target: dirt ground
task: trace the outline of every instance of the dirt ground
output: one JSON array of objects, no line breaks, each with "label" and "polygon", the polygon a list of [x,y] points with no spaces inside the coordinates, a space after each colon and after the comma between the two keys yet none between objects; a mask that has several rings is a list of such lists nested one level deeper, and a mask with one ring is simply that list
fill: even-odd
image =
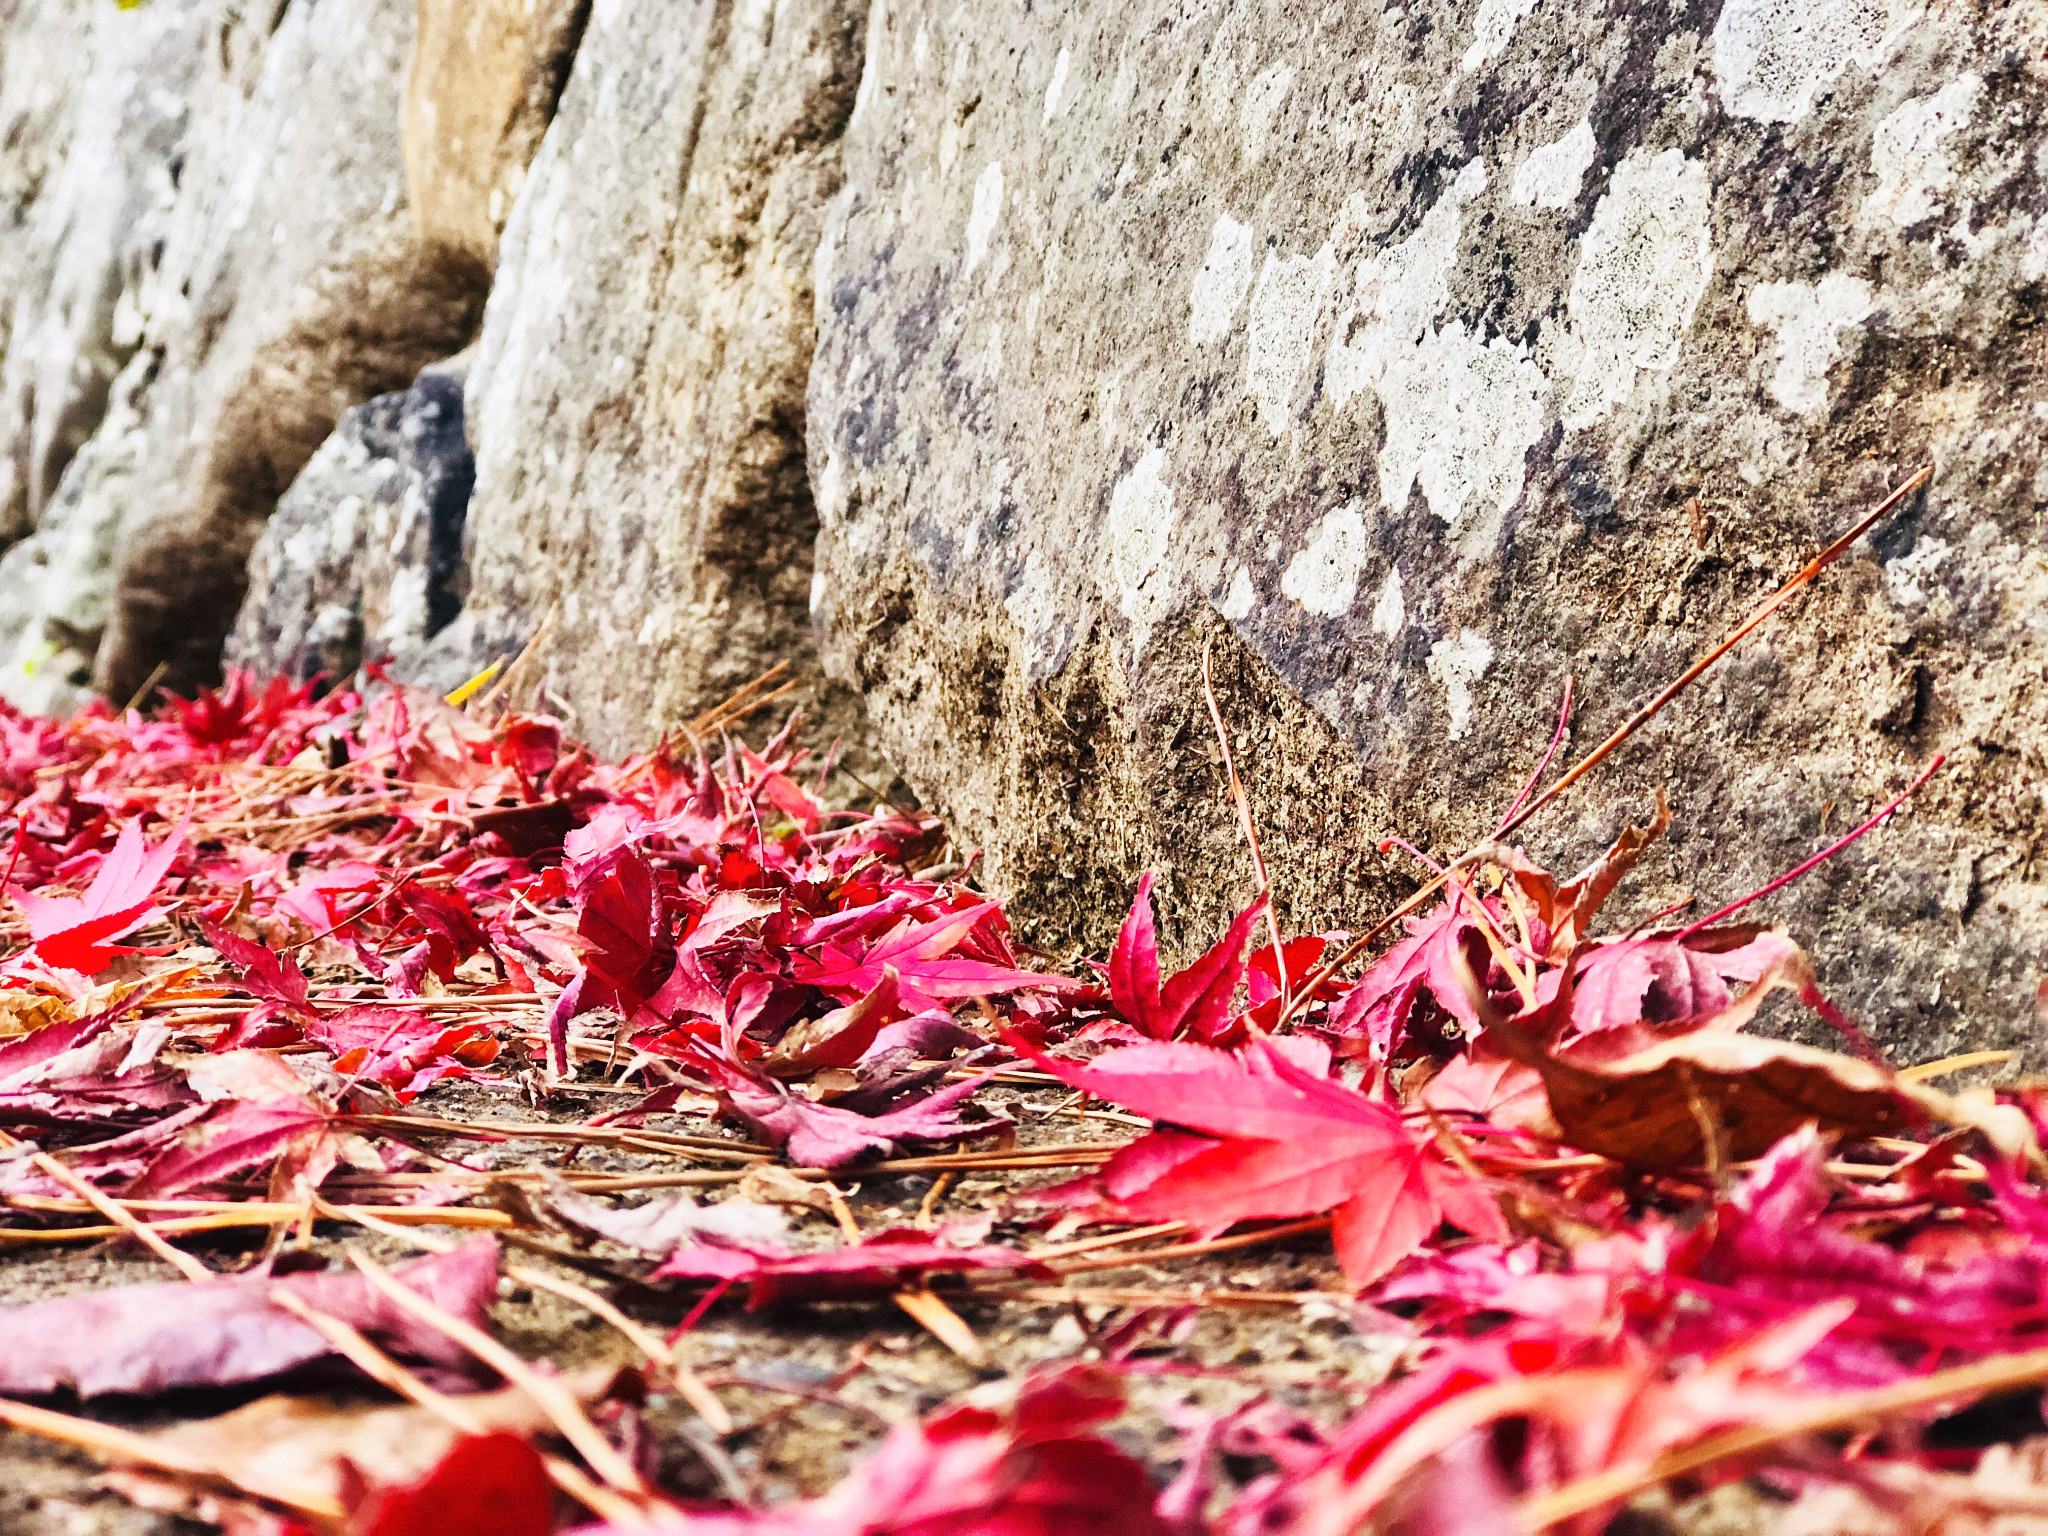
[{"label": "dirt ground", "polygon": [[[1088,1356],[1103,1336],[1149,1310],[1156,1332],[1132,1351],[1131,1409],[1111,1434],[1164,1478],[1176,1470],[1181,1428],[1197,1413],[1233,1409],[1263,1394],[1326,1423],[1337,1420],[1396,1362],[1407,1340],[1357,1331],[1325,1235],[1316,1234],[1165,1265],[1107,1268],[1075,1278],[1075,1300],[1060,1302],[993,1296],[985,1286],[934,1285],[980,1340],[987,1363],[972,1366],[888,1302],[791,1307],[753,1313],[729,1296],[691,1331],[681,1360],[716,1388],[739,1428],[721,1439],[675,1395],[655,1394],[645,1406],[662,1480],[685,1497],[773,1504],[822,1492],[847,1472],[892,1425],[1041,1361]],[[0,1533],[10,1536],[180,1536],[209,1527],[136,1509],[98,1483],[102,1469],[88,1456],[20,1432],[0,1431]],[[838,1179],[855,1220],[867,1231],[995,1212],[991,1240],[1021,1241],[1048,1220],[1016,1199],[1078,1170],[980,1172],[938,1189],[928,1174]],[[619,1332],[575,1303],[504,1277],[492,1318],[498,1336],[521,1355],[566,1372],[597,1365],[638,1366],[643,1357]],[[506,1245],[506,1259],[605,1290],[628,1316],[665,1333],[682,1319],[698,1293],[660,1291],[627,1278],[650,1266],[604,1241],[580,1247],[561,1233],[533,1233]],[[126,1243],[0,1251],[0,1304],[19,1305],[83,1290],[174,1279],[159,1261]],[[388,1401],[378,1389],[329,1380],[54,1405],[107,1423],[144,1431],[225,1412],[271,1392],[321,1389],[343,1402]],[[581,1119],[603,1106],[571,1091],[537,1115],[504,1084],[467,1083],[431,1089],[410,1108],[416,1113],[495,1122]],[[1055,1112],[1065,1092],[993,1086],[981,1098],[1014,1116],[1019,1150],[1122,1134],[1093,1120]],[[524,1172],[563,1166],[569,1149],[546,1141],[443,1142],[436,1149],[473,1167]],[[1144,1308],[1094,1297],[1117,1288],[1179,1292],[1328,1293],[1307,1303]],[[336,1266],[351,1242],[387,1264],[410,1258],[417,1249],[392,1236],[322,1224],[310,1252]],[[659,1174],[685,1165],[657,1156],[582,1147],[572,1162],[582,1173]],[[257,1257],[261,1234],[183,1243],[215,1270],[228,1274]],[[792,1209],[792,1243],[835,1244],[838,1231],[829,1215]],[[733,1131],[702,1117],[659,1116],[649,1128],[732,1137]],[[423,1238],[469,1234],[422,1227]]]}]

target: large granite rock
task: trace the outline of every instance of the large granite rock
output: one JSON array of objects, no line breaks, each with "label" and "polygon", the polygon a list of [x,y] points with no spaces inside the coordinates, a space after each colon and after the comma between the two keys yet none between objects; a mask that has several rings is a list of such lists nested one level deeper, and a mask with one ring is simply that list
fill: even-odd
[{"label": "large granite rock", "polygon": [[409,390],[384,395],[349,410],[280,500],[249,560],[249,590],[224,653],[227,665],[304,680],[318,674],[343,680],[367,661],[388,663],[397,675],[419,677],[428,674],[427,645],[459,615],[463,596],[462,542],[475,465],[464,435],[461,369],[425,369]]},{"label": "large granite rock", "polygon": [[1544,747],[1568,673],[1581,690],[1574,747],[1590,746],[1833,534],[1924,461],[1939,464],[1932,487],[1528,837],[1537,853],[1571,864],[1668,785],[1678,822],[1636,890],[1641,911],[1693,889],[1718,905],[1814,850],[1944,749],[1950,766],[1899,821],[1760,910],[1811,940],[1849,1010],[1919,1055],[2034,1033],[2033,989],[2048,966],[2048,880],[2039,863],[2048,748],[2048,464],[2039,450],[2048,272],[2048,109],[2035,8],[1876,0],[1322,6],[1283,0],[1150,0],[1090,9],[877,0],[839,196],[817,260],[818,340],[809,396],[810,464],[821,524],[817,608],[832,668],[864,691],[885,744],[1047,939],[1099,943],[1140,868],[1162,866],[1184,932],[1206,932],[1250,891],[1200,697],[1205,646],[1291,921],[1356,925],[1382,911],[1410,870],[1373,846],[1393,831],[1440,850],[1483,836]]},{"label": "large granite rock", "polygon": [[456,351],[475,329],[488,278],[475,253],[427,239],[408,210],[400,130],[405,74],[415,29],[412,0],[324,0],[318,5],[215,5],[163,255],[166,295],[146,321],[144,342],[160,355],[143,411],[148,449],[122,497],[110,617],[93,669],[96,686],[119,699],[163,667],[167,683],[187,686],[218,674],[221,646],[244,590],[249,552],[279,497],[349,406],[408,384],[423,364]]},{"label": "large granite rock", "polygon": [[40,707],[67,707],[84,697],[98,637],[106,622],[112,532],[103,497],[81,513],[83,482],[65,489],[66,473],[103,422],[131,407],[136,379],[115,385],[141,346],[143,322],[161,292],[161,256],[182,159],[189,100],[202,57],[206,7],[195,0],[162,0],[138,11],[58,0],[13,0],[0,6],[0,301],[0,550],[0,691]]},{"label": "large granite rock", "polygon": [[556,619],[523,675],[602,748],[646,744],[775,663],[813,655],[807,616],[815,517],[805,471],[804,398],[812,348],[811,267],[824,205],[840,183],[839,140],[859,82],[865,9],[849,0],[717,5],[708,0],[611,0],[594,6],[558,110],[511,216],[468,390],[468,429],[477,453],[477,488],[468,523],[469,600],[441,649],[462,645],[478,663],[519,650],[551,611]]},{"label": "large granite rock", "polygon": [[408,71],[403,120],[403,148],[409,197],[418,228],[432,242],[465,249],[486,266],[495,264],[499,236],[524,181],[527,167],[554,112],[590,8],[590,0],[419,0],[415,43]]}]

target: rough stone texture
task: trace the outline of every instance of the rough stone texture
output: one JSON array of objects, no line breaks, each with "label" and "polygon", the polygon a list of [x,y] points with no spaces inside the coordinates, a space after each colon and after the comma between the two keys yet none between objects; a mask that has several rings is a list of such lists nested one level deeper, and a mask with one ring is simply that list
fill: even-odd
[{"label": "rough stone texture", "polygon": [[462,603],[462,533],[474,476],[474,461],[464,436],[461,369],[438,367],[424,371],[409,390],[379,397],[349,410],[280,500],[249,560],[249,591],[226,649],[226,662],[268,675],[349,677],[366,659],[388,661],[399,674],[422,674],[426,644],[456,617]]},{"label": "rough stone texture", "polygon": [[119,699],[164,665],[168,683],[187,686],[218,674],[221,645],[243,593],[248,555],[276,500],[349,406],[408,383],[424,363],[458,350],[474,328],[488,277],[474,257],[424,239],[407,209],[399,130],[405,66],[414,38],[411,0],[323,0],[315,5],[266,3],[251,10],[220,4],[194,107],[163,263],[170,294],[146,320],[145,339],[161,356],[143,408],[147,449],[122,499],[112,609],[95,665],[94,683]]},{"label": "rough stone texture", "polygon": [[50,714],[66,714],[93,699],[92,667],[110,614],[115,574],[114,561],[122,510],[132,486],[148,474],[151,444],[144,426],[147,394],[158,357],[152,350],[135,355],[112,384],[106,415],[64,473],[34,532],[0,554],[0,694],[19,707]]},{"label": "rough stone texture", "polygon": [[470,606],[445,641],[483,659],[517,650],[551,609],[558,622],[532,662],[538,681],[601,748],[645,744],[775,663],[811,653],[807,608],[815,517],[805,475],[803,405],[812,344],[811,266],[823,207],[840,182],[839,139],[859,81],[863,10],[850,0],[784,0],[777,4],[616,0],[594,6],[565,93],[509,223],[468,392],[468,428],[477,452],[477,489],[469,520]]},{"label": "rough stone texture", "polygon": [[171,3],[137,14],[37,0],[17,0],[0,21],[11,42],[0,54],[0,196],[5,199],[0,225],[0,435],[0,537],[10,543],[33,529],[64,469],[104,413],[112,380],[136,346],[137,289],[146,278],[152,244],[162,236],[162,215],[197,51],[196,6]]},{"label": "rough stone texture", "polygon": [[1387,8],[1257,0],[1146,0],[1104,9],[879,0],[817,277],[819,333],[809,399],[810,463],[821,523],[818,609],[832,668],[865,692],[884,743],[1048,937],[1096,942],[1141,866],[1161,865],[1189,934],[1249,894],[1200,705],[1199,652],[1209,642],[1284,905],[1300,925],[1371,917],[1408,872],[1372,850],[1392,830],[1441,850],[1483,835],[1544,746],[1567,673],[1584,699],[1573,745],[1588,747],[1895,481],[1932,457],[1934,486],[1529,837],[1534,851],[1568,865],[1668,784],[1679,822],[1637,890],[1646,911],[1695,882],[1705,904],[1741,895],[1891,794],[1938,748],[1951,764],[1906,817],[1760,910],[1809,939],[1850,1010],[1916,1055],[2034,1035],[2032,992],[2048,963],[2048,880],[2040,866],[2048,716],[2041,319],[2048,276],[2043,10],[1890,0],[1712,0],[1574,7],[1505,0]]},{"label": "rough stone texture", "polygon": [[589,10],[590,0],[420,0],[414,49],[408,70],[403,123],[403,147],[409,196],[418,226],[427,239],[466,251],[486,266],[495,264],[499,235],[523,183],[527,167],[553,114]]},{"label": "rough stone texture", "polygon": [[189,97],[201,57],[204,5],[171,0],[134,11],[55,0],[15,0],[0,6],[0,548],[9,548],[0,570],[0,688],[39,703],[69,703],[89,678],[93,645],[105,622],[106,536],[81,540],[76,491],[62,492],[65,472],[110,412],[118,376],[139,350],[143,317],[155,302],[162,244],[178,175]]}]

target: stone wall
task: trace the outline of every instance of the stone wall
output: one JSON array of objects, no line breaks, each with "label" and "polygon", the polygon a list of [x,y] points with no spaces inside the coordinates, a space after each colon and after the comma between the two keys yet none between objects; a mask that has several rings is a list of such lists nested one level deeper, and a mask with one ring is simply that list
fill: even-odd
[{"label": "stone wall", "polygon": [[1045,944],[1100,944],[1141,868],[1161,870],[1177,942],[1206,933],[1251,890],[1202,696],[1206,655],[1290,922],[1357,926],[1410,883],[1389,834],[1441,852],[1485,833],[1547,743],[1567,675],[1579,690],[1572,751],[1594,742],[1903,476],[1932,461],[1934,482],[1528,838],[1539,856],[1570,864],[1666,789],[1677,819],[1634,899],[1644,912],[1689,893],[1717,906],[1795,862],[1902,786],[1938,750],[1950,764],[1903,818],[1763,909],[1810,940],[1847,1008],[1918,1053],[2027,1037],[2048,955],[2048,886],[2038,847],[2048,780],[2048,470],[2038,449],[2048,256],[2048,105],[2040,5],[1798,0],[1329,6],[1297,0],[1137,0],[1119,7],[822,0],[156,0],[135,11],[1,0],[0,441],[0,689],[42,707],[209,674],[252,574],[231,654],[266,668],[343,667],[376,653],[442,683],[534,644],[520,688],[608,750],[651,742],[780,658],[837,680],[834,724],[871,730]]},{"label": "stone wall", "polygon": [[184,169],[183,150],[203,48],[201,7],[173,0],[134,13],[62,0],[7,0],[0,13],[0,415],[0,687],[39,707],[66,707],[86,697],[99,638],[107,622],[117,510],[104,492],[132,469],[136,393],[155,362],[143,352],[147,318],[167,296],[162,258]]},{"label": "stone wall", "polygon": [[449,645],[466,645],[479,664],[515,653],[549,612],[557,618],[532,665],[540,687],[589,739],[610,750],[649,742],[785,658],[801,661],[812,650],[807,615],[816,518],[806,477],[803,403],[812,345],[810,269],[825,205],[840,183],[839,141],[860,77],[860,12],[850,0],[783,0],[780,4],[617,0],[595,7],[557,113],[510,219],[466,397],[478,479],[468,527],[470,602]]},{"label": "stone wall", "polygon": [[[26,210],[32,265],[68,275],[83,216],[111,221],[113,254],[93,281],[112,301],[82,310],[54,292],[44,308],[72,315],[80,357],[126,363],[114,384],[80,392],[60,444],[83,440],[73,456],[31,451],[25,514],[34,536],[9,552],[7,629],[15,633],[9,688],[59,705],[80,673],[119,699],[156,676],[186,687],[218,672],[221,643],[245,587],[248,553],[279,496],[350,405],[409,381],[424,363],[453,351],[473,332],[488,278],[474,254],[425,239],[409,213],[397,127],[415,16],[405,0],[154,1],[143,7],[51,5],[54,17],[89,15],[82,65],[110,91],[79,90],[49,132],[70,135],[63,180],[42,182]],[[44,44],[60,20],[25,14],[6,47]],[[16,323],[6,346],[10,373],[22,338],[36,333]],[[52,409],[39,391],[38,420]]]},{"label": "stone wall", "polygon": [[1203,770],[1198,654],[1213,641],[1276,878],[1297,922],[1359,921],[1413,869],[1373,851],[1392,832],[1439,851],[1484,835],[1548,740],[1565,676],[1578,679],[1578,747],[1596,741],[1893,483],[1933,460],[1934,486],[1531,837],[1540,853],[1568,863],[1668,787],[1677,827],[1641,901],[1739,896],[1896,791],[1938,749],[1951,764],[1903,820],[1765,909],[1812,939],[1851,1010],[1935,1053],[1961,1016],[1980,1039],[2030,1031],[2048,924],[2039,848],[2048,714],[2040,379],[2048,200],[2039,10],[1816,0],[1570,7],[1511,1],[1355,8],[1252,0],[978,12],[890,0],[873,10],[866,71],[819,271],[819,339],[809,406],[829,662],[864,691],[884,743],[1054,934],[1099,941],[1114,898],[1146,864],[1163,866],[1180,910],[1209,923],[1250,888],[1216,772]]}]

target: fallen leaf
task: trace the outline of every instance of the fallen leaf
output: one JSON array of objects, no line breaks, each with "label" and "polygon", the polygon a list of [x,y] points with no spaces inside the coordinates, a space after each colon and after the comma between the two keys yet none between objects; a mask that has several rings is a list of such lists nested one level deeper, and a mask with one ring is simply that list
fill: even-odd
[{"label": "fallen leaf", "polygon": [[869,1235],[863,1242],[821,1252],[794,1253],[775,1247],[710,1241],[686,1243],[675,1248],[648,1279],[698,1279],[747,1284],[749,1311],[798,1302],[857,1300],[889,1295],[902,1288],[922,1286],[930,1275],[977,1270],[1010,1271],[1027,1278],[1050,1280],[1054,1272],[1017,1250],[995,1247],[961,1247],[935,1241],[930,1233],[914,1229],[889,1229]]},{"label": "fallen leaf", "polygon": [[[943,1408],[922,1422],[895,1427],[874,1454],[823,1496],[776,1510],[691,1513],[677,1524],[685,1536],[1171,1536],[1155,1507],[1155,1491],[1143,1465],[1106,1439],[1084,1432],[1122,1408],[1121,1384],[1105,1369],[1069,1365],[1045,1369],[1025,1379],[1004,1406],[964,1404]],[[633,1527],[587,1527],[576,1536],[634,1536]]]},{"label": "fallen leaf", "polygon": [[[420,1406],[368,1404],[326,1397],[268,1396],[219,1416],[179,1424],[149,1437],[219,1470],[228,1480],[248,1489],[286,1488],[355,1506],[356,1529],[394,1503],[418,1501],[414,1489],[443,1466],[466,1436],[437,1414]],[[132,1499],[156,1510],[222,1524],[222,1495],[184,1483],[167,1473],[117,1467],[107,1480]],[[523,1390],[509,1387],[461,1397],[461,1411],[485,1433],[523,1439],[550,1431],[552,1421]],[[564,1377],[562,1385],[583,1403],[600,1398],[617,1373],[608,1367]],[[471,1526],[472,1536],[493,1536],[496,1526]],[[492,1483],[472,1470],[468,1478],[488,1489]],[[254,1506],[237,1513],[252,1521],[258,1516]],[[456,1526],[437,1536],[458,1536]],[[551,1525],[535,1527],[544,1536]]]},{"label": "fallen leaf", "polygon": [[1161,1041],[1185,1037],[1209,1043],[1225,1034],[1231,1024],[1231,1003],[1245,972],[1245,948],[1254,925],[1267,906],[1264,897],[1255,901],[1234,919],[1226,935],[1193,963],[1161,985],[1155,920],[1151,900],[1154,878],[1148,871],[1141,879],[1113,949],[1108,970],[1112,1000],[1118,1012],[1142,1034]]},{"label": "fallen leaf", "polygon": [[71,1021],[77,1015],[61,998],[46,993],[10,989],[0,991],[0,1038],[14,1038],[30,1034],[49,1025]]},{"label": "fallen leaf", "polygon": [[[1168,1132],[1169,1141],[1124,1149],[1101,1176],[1119,1189],[1113,1206],[1134,1221],[1183,1220],[1200,1229],[1217,1230],[1244,1219],[1336,1213],[1332,1236],[1347,1278],[1359,1286],[1377,1279],[1429,1238],[1444,1219],[1480,1236],[1506,1236],[1499,1210],[1487,1190],[1445,1159],[1432,1134],[1407,1127],[1399,1111],[1306,1070],[1272,1040],[1261,1035],[1236,1052],[1180,1043],[1137,1046],[1109,1052],[1086,1067],[1040,1056],[1040,1065],[1074,1088],[1213,1139],[1200,1147],[1183,1134]],[[1156,1158],[1143,1183],[1132,1177],[1134,1164]]]},{"label": "fallen leaf", "polygon": [[190,810],[153,850],[144,841],[139,820],[128,822],[82,898],[46,897],[23,891],[14,893],[28,915],[35,954],[48,966],[92,976],[130,948],[109,943],[146,922],[159,885],[180,851],[191,816]]},{"label": "fallen leaf", "polygon": [[[230,1385],[272,1377],[332,1353],[328,1342],[305,1322],[268,1300],[272,1289],[285,1289],[316,1310],[350,1323],[394,1354],[464,1380],[475,1370],[470,1357],[437,1331],[424,1328],[375,1292],[359,1274],[345,1272],[221,1278],[202,1284],[132,1286],[85,1292],[0,1312],[0,1394],[31,1397],[70,1387],[86,1398],[109,1393],[149,1394],[177,1387]],[[443,1256],[424,1258],[394,1270],[399,1279],[460,1318],[481,1325],[496,1289],[496,1242],[482,1237]]]},{"label": "fallen leaf", "polygon": [[[1781,988],[1804,994],[1814,986],[1810,964],[1792,948],[1720,1014],[1675,1025],[1688,1031],[1643,1049],[1608,1057],[1621,1030],[1602,1031],[1559,1053],[1545,1048],[1540,1015],[1565,1015],[1573,1004],[1569,977],[1535,1019],[1513,1020],[1501,1017],[1482,996],[1468,969],[1462,982],[1476,1009],[1487,1009],[1487,1039],[1541,1074],[1561,1137],[1572,1146],[1648,1170],[1702,1165],[1720,1154],[1742,1161],[1755,1157],[1809,1121],[1843,1135],[1864,1136],[1899,1132],[1923,1116],[1890,1069],[1800,1044],[1733,1033],[1753,1018],[1768,993]],[[1726,1145],[1710,1149],[1707,1128]]]},{"label": "fallen leaf", "polygon": [[1468,1030],[1476,1029],[1480,1018],[1458,981],[1453,959],[1461,956],[1469,969],[1475,966],[1485,951],[1484,936],[1461,896],[1446,899],[1425,916],[1407,920],[1408,935],[1368,969],[1330,1013],[1330,1029],[1340,1037],[1361,1041],[1361,1052],[1383,1061],[1403,1039],[1419,1004],[1429,999]]},{"label": "fallen leaf", "polygon": [[538,1451],[520,1434],[501,1431],[459,1439],[424,1477],[405,1486],[377,1491],[356,1513],[354,1524],[361,1536],[548,1536],[554,1528],[555,1491]]},{"label": "fallen leaf", "polygon": [[[782,1235],[787,1225],[777,1207],[738,1197],[703,1206],[686,1194],[630,1207],[609,1206],[552,1178],[534,1204],[539,1210],[572,1231],[591,1237],[601,1237],[652,1256],[663,1256],[681,1244],[707,1238],[745,1245],[771,1243]],[[794,1181],[821,1198],[823,1193],[806,1181]],[[788,1173],[765,1164],[764,1169]]]},{"label": "fallen leaf", "polygon": [[945,1088],[910,1106],[871,1116],[808,1100],[778,1082],[700,1055],[725,1107],[802,1167],[840,1168],[872,1155],[890,1156],[900,1142],[942,1142],[997,1131],[1011,1123],[1007,1116],[995,1115],[977,1121],[965,1120],[955,1111],[988,1081],[988,1074]]}]

